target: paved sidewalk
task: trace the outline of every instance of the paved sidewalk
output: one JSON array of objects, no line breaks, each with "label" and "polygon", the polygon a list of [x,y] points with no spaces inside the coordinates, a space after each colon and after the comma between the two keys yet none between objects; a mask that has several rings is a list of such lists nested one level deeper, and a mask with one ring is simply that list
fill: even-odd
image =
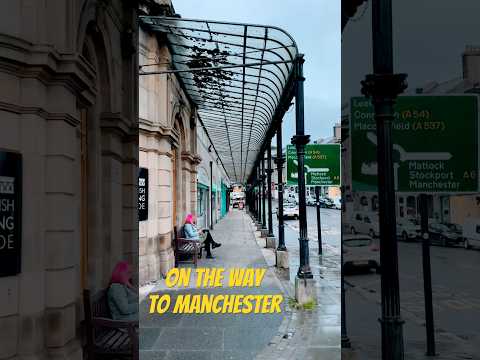
[{"label": "paved sidewalk", "polygon": [[[270,343],[255,359],[260,360],[341,360],[341,349],[340,345],[341,333],[341,309],[340,276],[340,254],[338,248],[331,246],[323,246],[324,255],[318,256],[318,242],[312,238],[310,242],[310,266],[316,281],[317,299],[317,305],[311,310],[292,309],[288,305],[285,310],[287,315],[277,333]],[[282,285],[290,298],[294,298],[294,283],[299,264],[299,254],[298,247],[288,246],[290,267],[289,271],[283,272],[276,270],[277,277],[281,279]],[[264,248],[262,251],[269,266],[275,266],[275,256],[273,250]],[[260,238],[258,232],[255,237],[260,246],[265,246],[265,240]]]},{"label": "paved sidewalk", "polygon": [[[223,288],[175,290],[166,288],[164,281],[141,288],[140,319],[140,355],[142,360],[159,359],[171,360],[176,359],[215,360],[213,359],[246,360],[253,359],[269,342],[276,334],[278,329],[287,313],[262,314],[174,314],[170,312],[165,314],[148,314],[150,302],[147,296],[149,292],[172,294],[172,304],[178,294],[187,292],[193,294],[282,294],[281,284],[277,279],[271,266],[267,272],[260,288]],[[199,261],[198,267],[221,267],[225,268],[242,267],[267,268],[266,263],[260,248],[255,240],[250,219],[243,211],[233,210],[217,224],[212,232],[215,241],[222,243],[221,247],[212,251],[216,259],[209,260],[204,257]],[[184,267],[190,267],[192,264],[180,264]],[[284,309],[287,298],[281,307]]]},{"label": "paved sidewalk", "polygon": [[[311,249],[311,263],[316,281],[318,304],[311,310],[302,310],[290,308],[294,297],[294,280],[298,265],[298,251],[294,248],[290,249],[290,271],[278,271],[275,266],[275,255],[273,249],[265,249],[265,242],[255,230],[252,219],[243,211],[234,209],[216,225],[212,234],[215,240],[222,243],[222,247],[213,250],[215,260],[202,259],[198,267],[222,267],[226,269],[234,267],[259,267],[268,269],[260,288],[228,288],[172,290],[167,288],[163,280],[145,287],[141,289],[140,355],[142,360],[158,359],[233,360],[333,360],[340,359],[340,290],[339,255],[335,248],[327,247],[323,256],[319,258],[315,247]],[[150,292],[172,294],[172,304],[178,294],[184,293],[201,294],[207,293],[212,294],[276,294],[283,293],[282,314],[250,314],[246,315],[222,314],[148,314],[149,301],[145,300]],[[181,265],[189,268],[190,264]],[[311,245],[316,246],[312,240]]]}]

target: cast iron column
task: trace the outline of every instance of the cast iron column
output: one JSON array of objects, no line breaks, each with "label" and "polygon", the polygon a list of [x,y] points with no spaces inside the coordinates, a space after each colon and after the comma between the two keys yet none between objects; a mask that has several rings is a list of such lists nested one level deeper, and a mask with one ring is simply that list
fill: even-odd
[{"label": "cast iron column", "polygon": [[261,190],[261,181],[260,164],[259,164],[257,169],[258,177],[257,182],[258,200],[258,222],[260,225],[262,221],[261,216],[262,207]]},{"label": "cast iron column", "polygon": [[265,184],[265,178],[266,180],[265,173],[265,167],[264,154],[262,154],[261,167],[261,181],[262,201],[262,229],[266,229],[266,203]]},{"label": "cast iron column", "polygon": [[282,151],[282,122],[279,123],[276,136],[277,144],[277,155],[275,159],[275,164],[276,164],[278,179],[277,177],[278,187],[278,208],[277,212],[278,216],[278,245],[277,250],[282,251],[286,251],[284,230],[283,207],[283,165],[285,161]]},{"label": "cast iron column", "polygon": [[267,197],[268,203],[268,237],[273,237],[274,235],[273,231],[272,208],[272,190],[271,192],[272,185],[271,187],[272,181],[272,174],[273,172],[271,164],[272,155],[271,154],[271,142],[267,148],[267,189],[268,199]]},{"label": "cast iron column", "polygon": [[210,228],[212,231],[213,227],[213,163],[214,162],[210,161]]},{"label": "cast iron column", "polygon": [[405,80],[406,74],[393,74],[392,19],[392,0],[372,0],[372,7],[373,63],[374,74],[367,75],[362,84],[362,91],[366,96],[371,98],[375,114],[377,141],[377,158],[378,180],[380,236],[381,288],[381,304],[382,356],[383,360],[404,360],[403,323],[401,318],[400,309],[398,262],[398,253],[396,235],[396,225],[395,200],[392,137],[391,125],[394,118],[394,105],[395,99],[406,87]]},{"label": "cast iron column", "polygon": [[299,237],[300,265],[297,274],[298,278],[313,278],[309,263],[309,253],[307,221],[306,204],[306,198],[305,175],[304,164],[305,146],[309,141],[309,135],[305,135],[304,126],[304,91],[303,62],[304,64],[303,54],[299,54],[295,60],[296,90],[295,104],[296,108],[296,134],[292,138],[292,144],[296,145],[298,164],[298,187],[299,209]]}]

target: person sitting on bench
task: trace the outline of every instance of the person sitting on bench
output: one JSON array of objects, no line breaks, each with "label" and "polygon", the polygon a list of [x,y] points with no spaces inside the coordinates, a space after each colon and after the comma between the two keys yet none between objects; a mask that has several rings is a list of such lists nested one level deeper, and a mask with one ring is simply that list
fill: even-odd
[{"label": "person sitting on bench", "polygon": [[108,306],[113,320],[138,320],[138,290],[132,284],[131,278],[132,276],[132,271],[130,265],[125,260],[117,263],[112,273],[110,283],[107,294]]},{"label": "person sitting on bench", "polygon": [[188,214],[185,221],[183,228],[185,238],[190,239],[196,240],[200,241],[200,236],[204,233],[206,237],[204,242],[204,246],[207,253],[206,258],[213,259],[210,248],[214,248],[222,246],[221,244],[214,241],[211,234],[208,230],[198,230],[196,226],[196,219],[194,215]]}]

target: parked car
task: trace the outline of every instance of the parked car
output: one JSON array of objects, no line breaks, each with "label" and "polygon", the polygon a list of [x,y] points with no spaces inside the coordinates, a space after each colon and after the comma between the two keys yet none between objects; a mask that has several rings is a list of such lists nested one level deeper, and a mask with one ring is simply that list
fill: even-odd
[{"label": "parked car", "polygon": [[290,192],[285,194],[286,195],[284,200],[287,202],[292,202],[296,204],[298,204],[299,203],[298,198],[298,194]]},{"label": "parked car", "polygon": [[333,208],[335,206],[334,202],[330,198],[323,196],[319,198],[320,202],[320,206],[326,208]]},{"label": "parked car", "polygon": [[467,218],[464,223],[462,227],[462,236],[464,241],[464,245],[467,249],[473,246],[480,246],[480,220],[473,218]]},{"label": "parked car", "polygon": [[350,233],[353,234],[361,233],[362,234],[367,234],[373,238],[379,236],[379,230],[378,215],[374,213],[363,213],[357,212],[353,214],[352,221],[350,227]]},{"label": "parked car", "polygon": [[441,223],[437,223],[433,222],[434,223],[429,223],[429,237],[431,243],[436,243],[442,246],[446,246],[452,244],[458,244],[463,242],[462,234],[458,232],[453,230],[445,224]]},{"label": "parked car", "polygon": [[397,237],[404,241],[414,241],[421,236],[421,227],[419,222],[415,219],[408,219],[400,218],[397,222]]},{"label": "parked car", "polygon": [[341,202],[341,198],[339,197],[335,197],[337,198],[333,199],[334,207],[336,209],[341,210],[342,207]]},{"label": "parked car", "polygon": [[306,204],[309,206],[315,206],[316,204],[316,200],[314,196],[307,196],[306,200]]},{"label": "parked car", "polygon": [[[286,219],[290,218],[297,219],[299,218],[299,210],[297,205],[293,203],[289,202],[285,202],[283,206],[283,218]],[[277,218],[279,217],[278,212],[277,210]]]},{"label": "parked car", "polygon": [[342,239],[343,245],[343,270],[347,272],[355,268],[374,269],[379,273],[380,267],[380,260],[379,247],[374,244],[372,237],[365,235],[343,235]]}]

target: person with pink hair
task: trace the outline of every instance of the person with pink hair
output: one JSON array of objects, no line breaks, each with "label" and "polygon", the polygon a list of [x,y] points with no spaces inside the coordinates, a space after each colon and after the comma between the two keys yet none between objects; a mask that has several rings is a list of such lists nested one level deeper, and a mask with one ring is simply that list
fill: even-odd
[{"label": "person with pink hair", "polygon": [[205,234],[206,236],[204,243],[204,247],[207,253],[206,258],[213,259],[210,248],[214,248],[222,246],[221,244],[214,241],[211,233],[207,230],[198,230],[196,226],[196,217],[192,214],[188,214],[185,219],[185,222],[183,228],[184,236],[185,238],[200,241],[200,235]]},{"label": "person with pink hair", "polygon": [[130,265],[125,261],[120,261],[115,266],[111,276],[110,283],[107,294],[108,304],[112,319],[117,320],[138,320],[138,291],[132,284],[132,270]]}]

